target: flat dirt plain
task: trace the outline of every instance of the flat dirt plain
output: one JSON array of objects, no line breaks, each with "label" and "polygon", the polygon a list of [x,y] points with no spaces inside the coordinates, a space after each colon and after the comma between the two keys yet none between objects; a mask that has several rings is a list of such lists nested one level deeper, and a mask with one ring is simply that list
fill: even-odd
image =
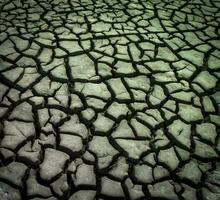
[{"label": "flat dirt plain", "polygon": [[178,1],[162,0],[0,0],[0,200],[185,200],[220,200],[220,111],[220,0],[184,0]]}]

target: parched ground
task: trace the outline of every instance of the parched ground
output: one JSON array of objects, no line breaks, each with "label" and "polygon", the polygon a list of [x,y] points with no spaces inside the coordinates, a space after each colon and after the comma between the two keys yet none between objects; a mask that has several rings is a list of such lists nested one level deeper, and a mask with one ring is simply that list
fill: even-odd
[{"label": "parched ground", "polygon": [[220,0],[183,0],[179,1],[161,0],[0,0],[0,200],[118,200],[220,200],[220,112]]}]

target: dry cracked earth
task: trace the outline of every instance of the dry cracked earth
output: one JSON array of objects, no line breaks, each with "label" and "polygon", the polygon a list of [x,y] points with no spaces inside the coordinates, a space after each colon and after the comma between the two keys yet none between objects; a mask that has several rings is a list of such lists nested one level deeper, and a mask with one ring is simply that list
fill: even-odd
[{"label": "dry cracked earth", "polygon": [[159,0],[8,0],[0,0],[0,200],[106,200],[110,199],[143,200],[220,200],[220,117],[219,113],[220,107],[220,0],[185,0],[179,1]]}]

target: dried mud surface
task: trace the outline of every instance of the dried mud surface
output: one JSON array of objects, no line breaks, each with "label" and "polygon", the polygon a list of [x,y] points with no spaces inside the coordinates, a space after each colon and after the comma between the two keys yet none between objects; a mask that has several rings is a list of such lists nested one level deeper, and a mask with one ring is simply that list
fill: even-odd
[{"label": "dried mud surface", "polygon": [[143,200],[220,200],[220,135],[219,130],[220,78],[220,0],[184,0],[180,1],[160,0],[12,0],[0,0],[0,199],[5,200],[68,200],[106,200],[110,199]]}]

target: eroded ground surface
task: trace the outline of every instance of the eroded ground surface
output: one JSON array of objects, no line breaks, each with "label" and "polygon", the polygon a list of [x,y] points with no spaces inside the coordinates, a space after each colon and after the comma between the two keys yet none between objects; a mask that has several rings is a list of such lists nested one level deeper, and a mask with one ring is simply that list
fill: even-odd
[{"label": "eroded ground surface", "polygon": [[220,152],[220,136],[218,132],[220,123],[219,109],[220,97],[219,85],[220,67],[220,23],[219,0],[164,1],[160,0],[96,0],[0,0],[0,120],[0,199],[7,200],[29,199],[38,200],[44,199],[49,200],[63,199],[78,200],[108,199],[147,200],[161,199],[174,200],[220,200],[220,165],[218,161]]}]

